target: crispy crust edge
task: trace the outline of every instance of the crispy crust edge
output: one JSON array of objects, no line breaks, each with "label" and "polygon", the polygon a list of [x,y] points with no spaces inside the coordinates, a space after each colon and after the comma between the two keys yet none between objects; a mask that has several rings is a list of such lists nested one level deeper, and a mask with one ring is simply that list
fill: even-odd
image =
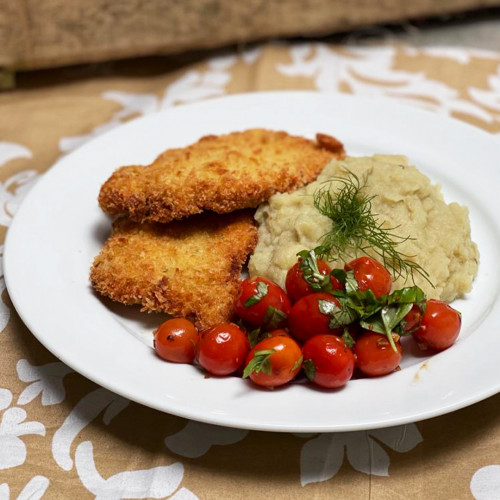
[{"label": "crispy crust edge", "polygon": [[[217,196],[213,197],[213,186],[208,183],[205,187],[202,181],[192,192],[188,189],[180,193],[170,193],[170,199],[165,199],[164,192],[161,196],[152,192],[149,196],[125,193],[113,186],[120,177],[125,177],[130,169],[141,169],[146,167],[137,166],[119,167],[102,186],[98,197],[98,201],[102,209],[107,213],[113,215],[126,213],[132,220],[139,222],[160,222],[165,223],[208,210],[221,214],[245,208],[255,208],[260,204],[266,201],[275,193],[293,191],[315,180],[328,161],[334,158],[342,160],[345,156],[345,151],[342,143],[332,136],[320,133],[316,134],[316,142],[302,137],[291,136],[285,132],[274,132],[278,134],[286,134],[286,138],[292,138],[305,144],[319,149],[323,154],[318,160],[316,165],[309,164],[307,168],[300,168],[296,171],[290,172],[289,176],[278,179],[272,185],[255,181],[251,182],[238,182],[237,187],[229,185],[221,187],[217,192]],[[196,143],[186,148],[187,151],[202,142],[217,139],[217,136],[204,136]],[[245,132],[236,132],[228,135],[241,134]],[[168,152],[168,150],[158,157],[160,157]]]},{"label": "crispy crust edge", "polygon": [[[246,211],[235,214],[235,222],[243,223],[250,222],[245,228],[240,229],[243,245],[231,257],[230,271],[224,280],[227,293],[227,299],[221,301],[221,307],[216,311],[209,309],[205,311],[195,311],[191,304],[186,305],[170,287],[168,278],[164,276],[155,282],[147,289],[142,289],[131,282],[128,286],[116,287],[116,282],[102,277],[97,264],[102,258],[106,243],[100,253],[95,257],[90,270],[89,280],[92,287],[97,293],[114,301],[129,306],[141,306],[141,311],[150,313],[155,312],[167,313],[173,316],[189,318],[199,328],[206,328],[215,324],[230,321],[234,316],[234,304],[237,295],[239,279],[241,275],[242,269],[249,256],[253,252],[258,240],[258,230],[252,215],[245,215]],[[120,224],[121,217],[114,222]],[[108,241],[115,236],[112,232]]]}]

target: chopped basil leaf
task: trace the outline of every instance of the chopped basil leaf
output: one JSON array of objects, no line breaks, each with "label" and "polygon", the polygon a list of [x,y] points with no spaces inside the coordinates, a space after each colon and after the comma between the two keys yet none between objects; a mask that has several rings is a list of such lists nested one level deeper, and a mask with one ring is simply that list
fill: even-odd
[{"label": "chopped basil leaf", "polygon": [[247,336],[251,347],[253,347],[260,341],[261,337],[261,328],[257,328],[249,332]]},{"label": "chopped basil leaf", "polygon": [[385,329],[386,333],[391,333],[398,324],[403,320],[406,315],[413,307],[413,303],[409,303],[405,304],[394,304],[385,306],[381,311],[381,315],[382,319]]},{"label": "chopped basil leaf", "polygon": [[355,292],[358,290],[359,286],[357,281],[352,270],[346,273],[345,284],[346,293]]},{"label": "chopped basil leaf", "polygon": [[310,381],[314,381],[314,380],[316,373],[316,368],[313,361],[310,359],[306,359],[308,360],[305,360],[303,365],[306,376]]},{"label": "chopped basil leaf", "polygon": [[401,304],[417,303],[418,304],[424,303],[426,298],[424,293],[422,289],[417,286],[413,286],[411,287],[405,287],[401,289],[395,291],[390,294],[387,298],[387,303],[390,304],[396,303]]},{"label": "chopped basil leaf", "polygon": [[329,328],[334,329],[351,323],[355,320],[357,316],[355,312],[351,308],[347,307],[339,307],[334,303],[330,301],[322,299],[318,299],[318,305],[319,311],[329,317]]},{"label": "chopped basil leaf", "polygon": [[275,329],[287,319],[287,315],[282,311],[273,307],[274,306],[269,306],[264,317],[263,324],[266,328],[271,329]]},{"label": "chopped basil leaf", "polygon": [[319,270],[317,260],[322,254],[322,247],[317,247],[311,251],[305,250],[301,251],[296,255],[300,257],[299,265],[299,269],[302,273],[303,278],[314,292],[329,292],[333,290],[329,274],[322,274]]},{"label": "chopped basil leaf", "polygon": [[301,367],[303,360],[303,356],[301,356],[295,363],[290,371],[291,373],[295,371],[296,370]]},{"label": "chopped basil leaf", "polygon": [[257,293],[256,293],[250,297],[244,302],[244,306],[248,308],[258,303],[259,302],[267,295],[268,291],[268,284],[262,281],[258,281],[257,284],[256,289],[257,287]]},{"label": "chopped basil leaf", "polygon": [[251,373],[257,373],[262,372],[268,375],[270,375],[272,371],[272,365],[270,360],[270,356],[276,352],[275,349],[269,349],[265,350],[258,350],[254,352],[254,356],[249,362],[245,368],[243,374],[243,378],[248,378]]},{"label": "chopped basil leaf", "polygon": [[346,293],[344,298],[340,297],[338,298],[344,306],[354,310],[360,318],[365,318],[371,316],[382,308],[384,304],[383,298],[377,299],[373,292],[369,290],[360,291],[359,290]]},{"label": "chopped basil leaf", "polygon": [[389,295],[382,297],[379,300],[384,302],[384,305],[372,315],[362,318],[360,325],[365,329],[386,335],[394,350],[396,349],[391,333],[395,331],[400,332],[404,327],[404,318],[410,311],[415,303],[421,306],[425,304],[425,294],[418,286],[413,286],[397,290]]},{"label": "chopped basil leaf", "polygon": [[347,347],[352,348],[355,344],[355,342],[353,338],[350,334],[347,328],[344,328],[344,332],[342,336],[342,338]]},{"label": "chopped basil leaf", "polygon": [[360,320],[360,326],[365,329],[371,331],[382,334],[386,334],[385,328],[380,315],[376,315],[373,317],[368,318],[365,320]]}]

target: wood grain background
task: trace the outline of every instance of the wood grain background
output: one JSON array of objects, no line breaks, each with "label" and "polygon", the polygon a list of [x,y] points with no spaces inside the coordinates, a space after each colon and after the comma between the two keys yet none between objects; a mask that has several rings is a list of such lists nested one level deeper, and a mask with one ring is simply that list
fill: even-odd
[{"label": "wood grain background", "polygon": [[310,0],[83,0],[0,0],[0,68],[15,70],[31,69],[101,61],[118,58],[179,52],[186,50],[210,48],[242,42],[277,37],[325,34],[343,31],[371,24],[452,13],[477,8],[500,5],[500,0]]}]

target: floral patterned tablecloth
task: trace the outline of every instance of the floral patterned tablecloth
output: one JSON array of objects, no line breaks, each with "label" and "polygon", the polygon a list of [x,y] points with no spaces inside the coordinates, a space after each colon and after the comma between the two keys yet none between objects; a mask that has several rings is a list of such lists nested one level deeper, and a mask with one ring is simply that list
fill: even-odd
[{"label": "floral patterned tablecloth", "polygon": [[[117,499],[124,498],[218,499],[299,498],[369,499],[460,499],[495,500],[500,498],[500,394],[461,411],[419,423],[365,432],[310,434],[278,434],[217,427],[186,420],[141,406],[90,382],[56,359],[33,337],[12,307],[2,278],[2,299],[0,303],[0,499],[79,498]],[[180,104],[231,93],[275,89],[309,89],[388,97],[467,121],[493,134],[500,134],[500,53],[450,48],[418,48],[391,44],[377,46],[341,45],[308,42],[288,44],[269,44],[189,61],[182,57],[158,58],[20,75],[17,89],[0,96],[0,235],[2,241],[22,198],[53,163],[80,145],[130,119]]]}]

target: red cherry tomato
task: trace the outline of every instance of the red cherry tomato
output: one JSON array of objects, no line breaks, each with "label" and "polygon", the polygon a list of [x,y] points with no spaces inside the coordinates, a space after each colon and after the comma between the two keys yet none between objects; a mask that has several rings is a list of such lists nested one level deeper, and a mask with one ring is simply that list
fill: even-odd
[{"label": "red cherry tomato", "polygon": [[173,318],[164,322],[160,326],[154,333],[154,340],[153,342],[156,353],[162,358],[168,361],[180,363],[193,363],[199,338],[197,330],[193,323],[183,318]]},{"label": "red cherry tomato", "polygon": [[261,341],[267,338],[276,337],[287,337],[291,338],[291,337],[287,330],[283,329],[278,329],[267,331],[262,331],[259,327],[259,329],[248,332],[247,335],[251,347],[253,347]]},{"label": "red cherry tomato", "polygon": [[340,309],[340,303],[333,295],[326,293],[314,293],[301,298],[293,306],[290,313],[288,322],[290,331],[293,336],[301,341],[305,341],[316,335],[323,334],[338,334],[342,332],[343,327],[330,328],[330,317],[320,310],[322,303],[327,302],[333,304]]},{"label": "red cherry tomato", "polygon": [[413,333],[416,329],[420,326],[423,315],[423,310],[419,305],[415,303],[410,311],[406,315],[403,319],[403,330],[405,334]]},{"label": "red cherry tomato", "polygon": [[425,311],[420,326],[413,334],[417,342],[433,350],[440,351],[450,347],[455,341],[459,334],[461,327],[461,317],[460,313],[447,304],[438,300],[431,299],[427,301]]},{"label": "red cherry tomato", "polygon": [[402,356],[402,349],[399,340],[395,342],[397,350],[395,352],[386,336],[375,332],[366,331],[357,341],[354,347],[354,353],[356,361],[356,365],[361,372],[368,376],[373,377],[385,375],[392,372],[399,366]]},{"label": "red cherry tomato", "polygon": [[347,325],[347,332],[355,342],[365,331],[358,321],[354,321],[354,322]]},{"label": "red cherry tomato", "polygon": [[250,347],[248,339],[241,329],[237,325],[230,323],[215,326],[208,330],[202,332],[198,346],[197,358],[200,365],[208,372],[217,376],[222,376],[234,373],[240,369],[243,365]]},{"label": "red cherry tomato", "polygon": [[302,350],[304,359],[303,363],[304,369],[309,380],[322,387],[329,388],[336,388],[341,387],[347,383],[352,377],[355,364],[353,352],[348,348],[340,337],[333,335],[318,335],[309,339],[304,345]]},{"label": "red cherry tomato", "polygon": [[[304,296],[315,292],[314,291],[308,282],[303,277],[303,271],[299,268],[300,264],[300,261],[290,268],[287,273],[285,285],[287,294],[292,303],[297,301]],[[331,272],[331,268],[327,263],[320,259],[316,259],[319,272],[326,276]],[[340,282],[334,276],[330,276],[330,279],[333,289],[340,290],[343,288]]]},{"label": "red cherry tomato", "polygon": [[352,270],[360,291],[364,291],[369,289],[373,291],[374,295],[378,298],[386,294],[390,293],[392,284],[391,277],[386,268],[376,260],[367,256],[362,256],[346,264],[344,268],[346,272]]},{"label": "red cherry tomato", "polygon": [[275,329],[265,333],[265,335],[268,337],[291,337],[287,330],[283,329]]},{"label": "red cherry tomato", "polygon": [[249,353],[246,360],[246,367],[244,373],[244,377],[250,377],[251,380],[258,385],[271,388],[283,385],[295,378],[299,371],[302,365],[302,352],[296,341],[289,337],[278,336],[265,339],[258,343]]},{"label": "red cherry tomato", "polygon": [[236,314],[241,318],[256,326],[268,325],[272,328],[284,326],[291,307],[290,301],[284,291],[277,285],[271,281],[260,277],[255,277],[243,280],[240,285],[235,307]]}]

